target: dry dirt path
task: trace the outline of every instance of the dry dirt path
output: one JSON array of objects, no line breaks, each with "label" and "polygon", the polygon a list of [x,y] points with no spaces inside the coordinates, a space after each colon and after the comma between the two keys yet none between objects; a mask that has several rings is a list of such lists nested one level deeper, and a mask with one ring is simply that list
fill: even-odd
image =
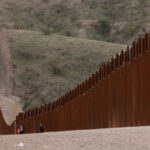
[{"label": "dry dirt path", "polygon": [[8,42],[6,30],[2,29],[4,30],[0,31],[0,108],[3,114],[4,118],[6,122],[6,123],[10,125],[13,121],[18,113],[19,112],[21,111],[21,106],[19,102],[19,98],[16,97],[11,94],[12,92],[12,87],[11,78],[12,74],[11,63],[11,56],[10,51],[8,46]]},{"label": "dry dirt path", "polygon": [[[56,132],[52,132],[40,134],[36,134],[16,135],[8,135],[0,136],[0,150],[150,150],[150,127],[133,127],[131,128],[118,128],[108,129],[86,130],[76,131]],[[23,143],[24,145],[23,147],[17,146],[19,143]]]}]

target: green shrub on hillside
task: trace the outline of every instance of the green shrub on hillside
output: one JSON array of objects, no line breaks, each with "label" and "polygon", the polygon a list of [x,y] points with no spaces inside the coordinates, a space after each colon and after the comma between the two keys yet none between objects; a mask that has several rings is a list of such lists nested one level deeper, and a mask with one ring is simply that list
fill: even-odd
[{"label": "green shrub on hillside", "polygon": [[96,9],[98,5],[96,2],[92,1],[89,5],[90,9]]},{"label": "green shrub on hillside", "polygon": [[65,34],[67,36],[72,36],[72,35],[71,31],[66,31]]},{"label": "green shrub on hillside", "polygon": [[102,19],[97,22],[99,23],[101,28],[101,32],[104,34],[108,34],[110,31],[111,25],[110,27],[110,22],[109,21],[105,19]]},{"label": "green shrub on hillside", "polygon": [[39,96],[39,102],[40,100],[41,104],[46,104],[47,100],[47,96],[42,94]]},{"label": "green shrub on hillside", "polygon": [[26,50],[21,50],[23,51],[17,51],[17,54],[21,59],[28,60],[28,61],[33,59],[34,56],[33,55],[30,51]]},{"label": "green shrub on hillside", "polygon": [[48,68],[53,75],[61,75],[62,73],[62,68],[60,67],[59,60],[58,61],[56,57],[56,59],[50,58],[50,59],[47,65],[48,65]]},{"label": "green shrub on hillside", "polygon": [[24,101],[23,110],[25,110],[29,107],[31,103],[30,100],[27,99]]},{"label": "green shrub on hillside", "polygon": [[[33,84],[34,85],[40,77],[40,74],[36,71],[35,71],[31,68],[25,68],[23,72],[19,74],[18,78],[19,76],[19,79],[24,86],[28,86]],[[37,88],[33,89],[36,90],[36,89]]]},{"label": "green shrub on hillside", "polygon": [[37,12],[35,15],[38,20],[43,23],[45,22],[45,13],[43,12]]},{"label": "green shrub on hillside", "polygon": [[98,20],[94,27],[98,33],[99,32],[102,36],[105,36],[109,34],[111,27],[110,22],[109,21],[105,19],[100,19],[102,20]]},{"label": "green shrub on hillside", "polygon": [[47,27],[43,27],[42,31],[44,34],[45,35],[49,35],[53,32],[55,31],[51,28]]},{"label": "green shrub on hillside", "polygon": [[56,66],[58,65],[53,65],[52,68],[52,73],[55,75],[60,75],[61,74],[61,70],[60,67]]},{"label": "green shrub on hillside", "polygon": [[133,36],[134,35],[139,31],[140,25],[129,25],[127,29],[126,30],[126,36],[129,37]]},{"label": "green shrub on hillside", "polygon": [[24,29],[25,26],[24,22],[20,21],[17,21],[14,26],[15,29]]}]

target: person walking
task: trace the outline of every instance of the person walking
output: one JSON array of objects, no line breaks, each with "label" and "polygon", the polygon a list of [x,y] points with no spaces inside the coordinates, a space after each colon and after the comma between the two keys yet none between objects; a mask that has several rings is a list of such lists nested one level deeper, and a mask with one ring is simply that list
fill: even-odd
[{"label": "person walking", "polygon": [[23,134],[24,132],[24,130],[23,125],[20,125],[19,129],[20,127],[20,134]]},{"label": "person walking", "polygon": [[43,133],[45,129],[46,128],[42,125],[44,124],[40,124],[39,129],[41,134],[42,133]]}]

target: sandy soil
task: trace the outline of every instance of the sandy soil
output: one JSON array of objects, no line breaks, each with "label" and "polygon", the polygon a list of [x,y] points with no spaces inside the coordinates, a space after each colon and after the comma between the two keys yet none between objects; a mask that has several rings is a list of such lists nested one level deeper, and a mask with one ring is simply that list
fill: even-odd
[{"label": "sandy soil", "polygon": [[19,103],[20,99],[17,97],[10,95],[4,96],[0,95],[0,108],[4,118],[5,122],[9,125],[16,119],[16,114],[17,116],[19,111],[20,113],[22,110]]},{"label": "sandy soil", "polygon": [[[150,150],[150,127],[134,127],[130,128],[118,128],[108,129],[86,130],[76,131],[56,132],[52,132],[40,134],[12,135],[8,135],[0,136],[0,150]],[[19,142],[24,144],[24,146],[18,146]]]}]

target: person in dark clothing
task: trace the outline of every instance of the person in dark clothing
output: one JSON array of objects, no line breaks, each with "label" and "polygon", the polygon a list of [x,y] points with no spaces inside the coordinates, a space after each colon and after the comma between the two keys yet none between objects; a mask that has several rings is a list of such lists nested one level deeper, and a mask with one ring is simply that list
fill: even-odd
[{"label": "person in dark clothing", "polygon": [[23,134],[24,133],[24,129],[22,125],[20,125],[19,129],[20,127],[20,131],[19,134]]},{"label": "person in dark clothing", "polygon": [[41,133],[43,133],[45,129],[45,128],[41,123],[39,129]]}]

